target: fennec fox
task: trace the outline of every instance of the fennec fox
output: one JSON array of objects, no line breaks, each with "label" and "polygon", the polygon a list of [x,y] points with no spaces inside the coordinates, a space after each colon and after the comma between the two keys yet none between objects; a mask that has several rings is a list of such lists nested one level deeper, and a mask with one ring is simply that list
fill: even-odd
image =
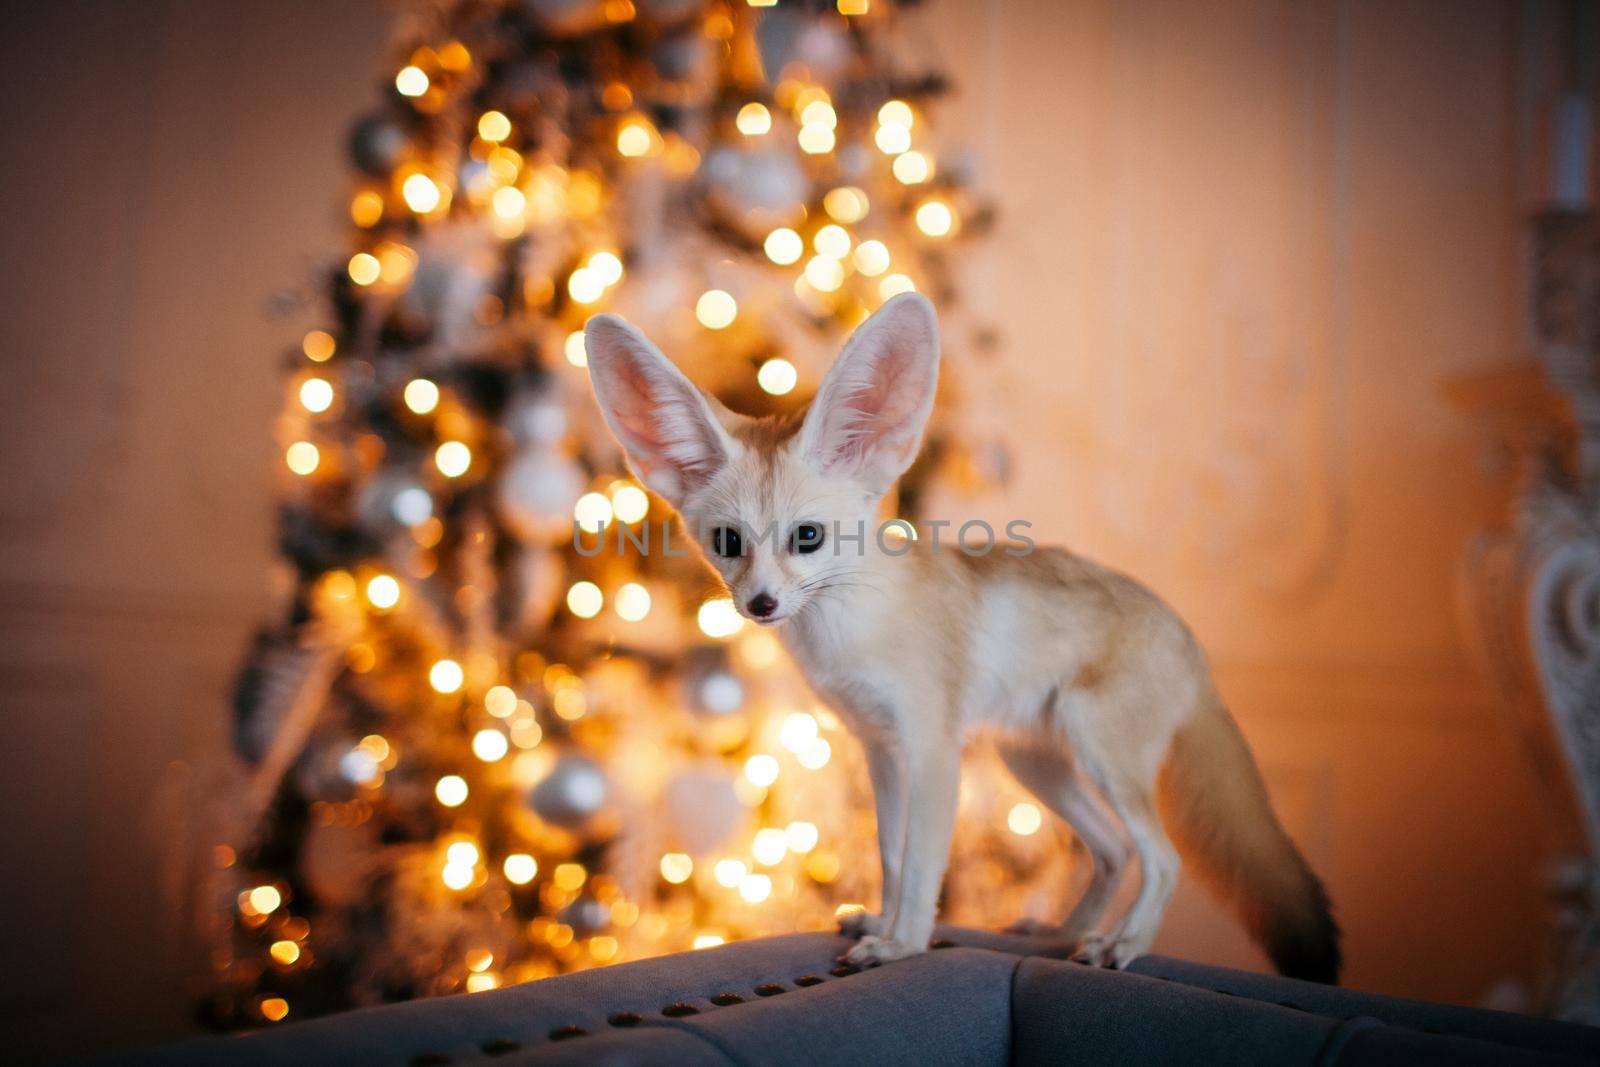
[{"label": "fennec fox", "polygon": [[[585,335],[592,384],[605,417],[643,483],[677,508],[744,616],[776,630],[809,682],[864,743],[874,789],[883,880],[881,911],[847,918],[844,930],[859,939],[845,959],[862,966],[922,953],[929,945],[956,814],[961,751],[968,734],[987,727],[1012,773],[1049,809],[1069,823],[1093,860],[1088,887],[1059,930],[1087,962],[1120,967],[1149,950],[1175,886],[1179,863],[1169,829],[1191,862],[1238,910],[1249,931],[1285,975],[1334,983],[1340,967],[1339,935],[1325,890],[1280,826],[1243,737],[1214,690],[1204,654],[1174,612],[1136,581],[1062,550],[968,552],[875,537],[876,505],[916,456],[935,395],[939,358],[936,315],[925,297],[906,293],[889,301],[854,333],[803,415],[757,419],[737,415],[697,390],[642,334],[616,315],[590,318]],[[1123,833],[1140,861],[1140,889],[1121,921],[1100,925],[1131,855]],[[1158,781],[1165,816],[1157,815]]]}]

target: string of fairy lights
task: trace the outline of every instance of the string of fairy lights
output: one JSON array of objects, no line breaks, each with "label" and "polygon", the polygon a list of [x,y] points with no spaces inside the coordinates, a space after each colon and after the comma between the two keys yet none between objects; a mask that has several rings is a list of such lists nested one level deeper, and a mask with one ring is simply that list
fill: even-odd
[{"label": "string of fairy lights", "polygon": [[[589,401],[582,321],[612,307],[685,339],[726,375],[722,392],[778,411],[818,377],[847,331],[889,297],[924,286],[949,289],[943,249],[981,226],[983,210],[939,159],[927,113],[928,79],[896,79],[887,45],[898,16],[886,0],[783,4],[708,0],[458,0],[413,23],[382,107],[353,134],[352,247],[329,282],[330,319],[300,338],[281,421],[285,552],[296,572],[289,622],[263,640],[239,704],[247,757],[284,776],[240,847],[217,846],[212,865],[228,917],[208,1010],[221,1026],[253,1025],[391,998],[487,989],[571,969],[780,930],[821,929],[871,896],[876,876],[871,809],[858,756],[833,717],[782,664],[775,636],[746,623],[690,564],[649,554],[575,554],[572,529],[600,538],[661,522],[670,512],[626,474]],[[971,844],[974,894],[1059,876],[1043,844],[1014,860],[984,837]],[[1013,787],[981,784],[963,803],[1015,842],[1038,836],[1043,815]],[[335,648],[334,679],[314,693],[305,650]],[[653,224],[629,216],[652,196],[670,205]],[[288,738],[301,748],[274,764]]]}]

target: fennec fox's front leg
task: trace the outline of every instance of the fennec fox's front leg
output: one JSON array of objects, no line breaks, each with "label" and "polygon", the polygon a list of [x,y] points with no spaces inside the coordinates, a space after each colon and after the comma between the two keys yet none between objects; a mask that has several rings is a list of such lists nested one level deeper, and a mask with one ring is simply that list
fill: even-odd
[{"label": "fennec fox's front leg", "polygon": [[866,935],[882,935],[887,931],[899,893],[901,865],[905,839],[905,808],[903,759],[890,738],[880,733],[863,737],[876,811],[877,832],[882,876],[879,912],[859,911],[843,917],[839,924],[842,934],[856,938]]},{"label": "fennec fox's front leg", "polygon": [[932,736],[917,737],[902,735],[900,749],[903,754],[898,794],[904,814],[904,832],[897,897],[883,899],[886,930],[882,935],[866,935],[844,955],[847,962],[857,965],[873,965],[903,958],[926,951],[933,932],[940,889],[949,858],[959,791],[960,745],[935,731]]}]

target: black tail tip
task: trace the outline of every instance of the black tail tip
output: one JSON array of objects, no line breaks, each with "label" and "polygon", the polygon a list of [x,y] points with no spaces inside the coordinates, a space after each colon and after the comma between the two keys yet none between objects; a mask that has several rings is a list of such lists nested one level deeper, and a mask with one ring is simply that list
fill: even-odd
[{"label": "black tail tip", "polygon": [[1331,985],[1338,985],[1342,967],[1341,932],[1325,901],[1321,901],[1311,922],[1299,924],[1292,930],[1284,930],[1269,940],[1268,951],[1276,969],[1282,976]]}]

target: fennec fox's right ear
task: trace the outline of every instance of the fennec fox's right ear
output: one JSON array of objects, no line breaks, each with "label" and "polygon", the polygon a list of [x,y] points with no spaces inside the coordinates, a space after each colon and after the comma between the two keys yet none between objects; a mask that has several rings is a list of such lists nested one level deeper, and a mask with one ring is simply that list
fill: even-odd
[{"label": "fennec fox's right ear", "polygon": [[588,319],[584,333],[590,378],[602,413],[643,484],[679,508],[688,494],[711,478],[726,463],[735,445],[714,415],[710,402],[643,334],[619,316],[604,313]]}]

